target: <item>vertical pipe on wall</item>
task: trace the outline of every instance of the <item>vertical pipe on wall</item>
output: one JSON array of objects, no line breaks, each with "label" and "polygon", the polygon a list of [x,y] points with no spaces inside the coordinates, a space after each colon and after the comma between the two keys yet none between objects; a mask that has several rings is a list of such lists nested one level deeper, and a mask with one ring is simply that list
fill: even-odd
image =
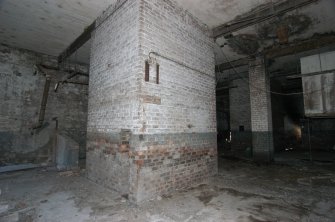
[{"label": "vertical pipe on wall", "polygon": [[33,129],[37,129],[42,127],[44,121],[46,106],[48,98],[49,90],[51,81],[51,77],[47,75],[44,87],[42,99],[40,108],[38,122],[33,128]]},{"label": "vertical pipe on wall", "polygon": [[50,77],[47,77],[45,82],[43,94],[41,105],[39,117],[39,124],[42,125],[44,121],[46,107],[49,91],[51,79]]}]

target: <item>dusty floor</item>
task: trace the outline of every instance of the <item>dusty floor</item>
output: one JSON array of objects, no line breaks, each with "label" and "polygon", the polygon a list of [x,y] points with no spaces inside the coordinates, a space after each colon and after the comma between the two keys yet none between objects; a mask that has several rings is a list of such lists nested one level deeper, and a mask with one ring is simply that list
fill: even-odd
[{"label": "dusty floor", "polygon": [[334,166],[283,166],[279,165],[259,166],[249,163],[224,160],[219,175],[207,184],[197,186],[187,191],[180,191],[171,196],[162,197],[136,206],[131,204],[124,198],[113,192],[95,184],[86,179],[83,175],[67,173],[50,172],[40,169],[0,174],[0,221],[46,221],[50,222],[61,221],[111,221],[115,222],[122,221],[149,221],[153,222],[192,221],[317,221],[335,221],[335,177]]}]

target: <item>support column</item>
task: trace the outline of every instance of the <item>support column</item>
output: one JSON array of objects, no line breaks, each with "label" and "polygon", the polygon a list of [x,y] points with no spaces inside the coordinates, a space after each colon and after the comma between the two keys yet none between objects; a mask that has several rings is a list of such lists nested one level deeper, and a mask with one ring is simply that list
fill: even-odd
[{"label": "support column", "polygon": [[217,148],[215,88],[215,65],[213,43],[210,30],[177,5],[174,1],[165,0],[159,2],[148,0],[120,0],[113,5],[98,19],[92,40],[89,93],[87,157],[87,171],[89,179],[127,195],[132,202],[139,202],[154,198],[158,195],[167,194],[177,189],[184,189],[204,182],[217,173]]},{"label": "support column", "polygon": [[273,155],[274,151],[273,144],[273,135],[272,118],[271,103],[270,84],[270,80],[266,70],[265,62],[263,57],[259,57],[249,63],[249,80],[250,94],[251,116],[252,143],[253,145],[253,157],[255,161],[264,162],[268,162],[273,161]]}]

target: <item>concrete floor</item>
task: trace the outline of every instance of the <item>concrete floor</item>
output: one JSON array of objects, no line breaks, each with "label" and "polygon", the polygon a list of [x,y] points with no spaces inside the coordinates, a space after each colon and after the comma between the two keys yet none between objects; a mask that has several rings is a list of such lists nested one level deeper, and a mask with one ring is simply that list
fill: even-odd
[{"label": "concrete floor", "polygon": [[68,172],[49,172],[39,169],[0,174],[0,221],[46,221],[50,222],[63,221],[111,221],[115,222],[128,221],[140,222],[145,221],[155,222],[192,221],[318,221],[334,221],[335,215],[335,177],[334,166],[319,166],[315,165],[295,166],[272,165],[266,166],[259,166],[250,163],[226,160],[220,165],[219,175],[206,184],[199,185],[187,191],[179,191],[174,194],[143,203],[138,206],[133,205],[115,192],[108,190],[85,179],[85,172],[78,173]]}]

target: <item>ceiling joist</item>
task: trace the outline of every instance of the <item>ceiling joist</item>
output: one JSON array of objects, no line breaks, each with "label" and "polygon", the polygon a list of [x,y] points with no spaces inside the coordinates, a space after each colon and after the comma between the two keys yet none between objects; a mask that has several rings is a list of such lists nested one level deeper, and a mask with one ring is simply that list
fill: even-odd
[{"label": "ceiling joist", "polygon": [[[259,54],[265,56],[266,59],[272,59],[276,58],[300,53],[317,49],[328,46],[335,46],[335,35],[331,33],[323,35],[315,36],[308,39],[293,42],[289,44],[281,45],[275,45],[265,49]],[[216,65],[216,72],[221,72],[225,70],[232,69],[239,67],[248,65],[251,57],[247,57],[229,62],[221,63],[223,64]]]},{"label": "ceiling joist", "polygon": [[235,68],[248,65],[250,60],[250,58],[246,57],[247,58],[243,58],[229,62],[226,62],[218,65],[217,64],[215,68],[216,72],[220,72],[226,70]]},{"label": "ceiling joist", "polygon": [[96,29],[106,20],[110,17],[124,5],[128,0],[121,0],[121,1],[116,3],[116,4],[110,6],[106,11],[110,11],[109,14],[106,14],[103,20],[98,22],[95,20],[92,24],[88,26],[80,36],[75,39],[75,41],[70,44],[58,57],[58,62],[61,63],[67,58],[69,57],[82,46],[90,39],[93,32]]},{"label": "ceiling joist", "polygon": [[65,59],[69,57],[82,46],[91,38],[91,34],[95,28],[96,21],[95,23],[95,21],[85,29],[83,33],[79,36],[58,56],[58,63],[62,63]]},{"label": "ceiling joist", "polygon": [[263,55],[268,59],[270,59],[299,53],[316,49],[328,46],[335,45],[335,35],[331,33],[331,34],[316,36],[309,38],[309,39],[297,41],[289,44],[281,45],[276,45],[264,50]]},{"label": "ceiling joist", "polygon": [[259,23],[268,20],[277,16],[280,16],[288,12],[292,11],[310,4],[318,2],[320,0],[298,0],[292,1],[286,0],[288,1],[282,1],[277,4],[272,4],[257,11],[254,11],[238,17],[239,18],[224,24],[218,27],[213,29],[213,37],[216,38],[228,35],[235,31],[241,30],[242,29]]}]

